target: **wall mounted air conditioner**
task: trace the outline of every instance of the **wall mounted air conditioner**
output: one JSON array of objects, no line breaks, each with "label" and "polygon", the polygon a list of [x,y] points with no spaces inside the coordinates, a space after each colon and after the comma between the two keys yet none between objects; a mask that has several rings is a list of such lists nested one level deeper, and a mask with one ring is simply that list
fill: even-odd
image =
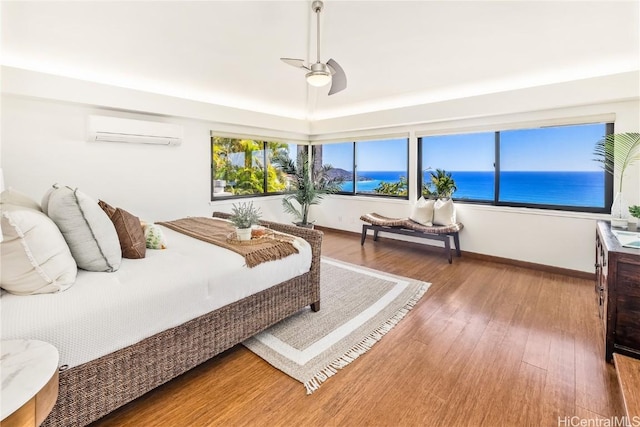
[{"label": "wall mounted air conditioner", "polygon": [[162,145],[178,145],[182,143],[183,133],[183,128],[179,125],[164,123],[120,118],[104,116],[97,116],[91,115],[88,121],[88,142],[107,142],[136,143]]}]

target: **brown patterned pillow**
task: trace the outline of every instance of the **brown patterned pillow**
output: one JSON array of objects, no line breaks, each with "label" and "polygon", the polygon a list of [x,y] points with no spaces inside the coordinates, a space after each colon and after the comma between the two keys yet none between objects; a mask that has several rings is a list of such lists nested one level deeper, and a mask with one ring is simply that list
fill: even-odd
[{"label": "brown patterned pillow", "polygon": [[107,215],[110,219],[112,217],[116,210],[117,209],[113,207],[107,203],[99,199],[98,204]]},{"label": "brown patterned pillow", "polygon": [[146,253],[146,241],[143,229],[140,222],[139,218],[120,208],[115,208],[103,201],[99,201],[99,205],[107,214],[115,226],[119,240],[123,258],[136,259],[144,258]]}]

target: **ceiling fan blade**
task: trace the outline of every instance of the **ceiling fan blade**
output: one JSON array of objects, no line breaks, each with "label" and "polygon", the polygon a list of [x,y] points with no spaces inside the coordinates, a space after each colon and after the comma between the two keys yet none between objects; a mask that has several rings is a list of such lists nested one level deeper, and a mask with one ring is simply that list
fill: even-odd
[{"label": "ceiling fan blade", "polygon": [[308,68],[304,63],[304,60],[300,59],[284,58],[280,58],[281,60],[289,65],[293,66],[297,68],[302,68],[308,70],[309,70],[309,66]]},{"label": "ceiling fan blade", "polygon": [[332,59],[328,60],[327,64],[332,74],[332,83],[331,88],[328,95],[332,95],[345,89],[347,85],[347,80],[346,75],[344,71],[338,63]]}]

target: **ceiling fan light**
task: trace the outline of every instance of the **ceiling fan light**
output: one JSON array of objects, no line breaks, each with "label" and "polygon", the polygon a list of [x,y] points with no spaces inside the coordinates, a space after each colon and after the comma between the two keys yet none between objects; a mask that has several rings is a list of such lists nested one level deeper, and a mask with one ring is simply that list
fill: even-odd
[{"label": "ceiling fan light", "polygon": [[331,82],[331,74],[326,72],[316,72],[312,71],[312,72],[306,74],[306,79],[309,84],[315,87],[321,87],[326,85]]}]

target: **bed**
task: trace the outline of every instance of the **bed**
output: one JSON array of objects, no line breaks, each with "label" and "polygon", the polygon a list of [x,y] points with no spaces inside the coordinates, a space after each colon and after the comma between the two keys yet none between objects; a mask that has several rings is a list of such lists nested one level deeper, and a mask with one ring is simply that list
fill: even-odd
[{"label": "bed", "polygon": [[[3,324],[17,317],[29,327],[29,310],[50,310],[50,325],[38,327],[39,335],[30,338],[53,341],[60,353],[59,398],[44,426],[82,426],[90,423],[307,306],[319,310],[320,255],[322,232],[263,220],[263,226],[301,238],[298,254],[251,268],[242,265],[242,258],[224,249],[166,229],[167,237],[171,244],[168,249],[149,254],[144,260],[125,260],[117,273],[79,272],[76,285],[64,292],[35,298],[3,294],[2,303]],[[74,303],[88,299],[92,302],[82,307],[81,314],[66,326],[59,321],[53,299],[62,296]],[[105,288],[110,288],[115,304],[107,309]],[[66,331],[53,339],[47,337],[47,330]],[[228,218],[228,214],[215,212],[213,218]],[[181,308],[169,311],[167,304]],[[79,336],[83,337],[80,343],[71,341]],[[180,285],[182,281],[191,283],[186,288]],[[129,327],[136,322],[140,327]]]}]

